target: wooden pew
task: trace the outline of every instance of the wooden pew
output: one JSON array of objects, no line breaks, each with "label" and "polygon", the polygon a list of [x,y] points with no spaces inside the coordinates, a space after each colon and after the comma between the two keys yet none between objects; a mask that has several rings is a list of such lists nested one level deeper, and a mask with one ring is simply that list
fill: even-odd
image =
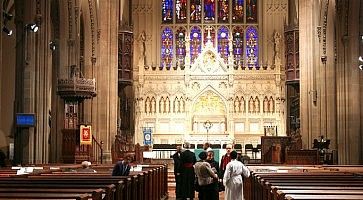
[{"label": "wooden pew", "polygon": [[102,189],[96,189],[98,190],[94,190],[90,193],[83,194],[82,191],[70,193],[65,193],[61,191],[50,193],[46,191],[40,192],[0,192],[0,199],[83,199],[102,200]]},{"label": "wooden pew", "polygon": [[[0,188],[0,193],[42,193],[40,192],[49,193],[88,193],[92,194],[95,189],[93,188],[73,188],[75,187],[69,188],[64,188],[54,187],[54,185],[49,186],[51,187],[46,186],[45,188],[38,188],[40,187],[34,188],[25,188],[21,187],[17,188],[18,187],[4,188]],[[104,195],[102,195],[102,199],[105,200],[112,200],[116,199],[114,194],[116,190],[115,186],[116,185],[112,184],[103,189],[99,188]]]},{"label": "wooden pew", "polygon": [[[90,198],[88,194],[82,194],[80,195],[79,195],[74,198],[71,199],[80,200],[89,200],[93,198]],[[19,198],[21,197],[17,197],[14,199],[21,200],[30,200],[30,199],[29,197]],[[7,200],[12,198],[10,197],[6,197],[4,198],[0,198],[0,200]],[[31,200],[36,200],[37,198],[30,198],[33,199]],[[43,198],[39,198],[37,199],[45,199]],[[48,197],[47,199],[49,199]],[[59,197],[58,198],[59,200]]]},{"label": "wooden pew", "polygon": [[343,194],[335,195],[304,195],[290,194],[284,199],[289,200],[306,200],[310,199],[333,200],[359,200],[357,199],[362,200],[363,198],[363,196],[361,195],[347,195]]},{"label": "wooden pew", "polygon": [[[116,185],[116,190],[115,199],[136,199],[134,200],[143,199],[158,200],[167,195],[167,165],[150,165],[142,170],[144,172],[133,172],[134,175],[127,177],[112,177],[111,174],[113,166],[109,165],[110,166],[104,166],[94,167],[97,171],[97,173],[80,173],[75,171],[69,172],[61,172],[61,170],[55,171],[48,171],[45,173],[40,173],[36,176],[32,175],[27,175],[12,177],[0,177],[0,187],[9,188],[13,188],[17,185],[26,188],[43,188],[52,187],[49,189],[56,188],[62,188],[66,190],[67,187],[78,188],[92,188],[95,186],[100,186],[106,190],[108,189],[105,187],[107,183]],[[105,196],[110,196],[107,192],[106,192]],[[10,184],[6,184],[7,181],[10,181]],[[68,186],[61,186],[66,185]]]},{"label": "wooden pew", "polygon": [[[329,193],[340,195],[360,196],[362,192],[363,181],[363,177],[358,175],[355,173],[349,173],[349,171],[341,172],[339,170],[323,169],[320,166],[315,168],[311,166],[297,170],[297,168],[290,167],[289,173],[277,173],[279,167],[273,166],[274,170],[263,172],[265,170],[255,170],[260,172],[252,171],[251,176],[244,181],[244,192],[246,200],[251,199],[255,200],[264,199],[272,200],[273,199],[285,199],[285,196],[290,195],[301,195],[295,197],[301,198],[302,195],[318,195],[320,190],[325,192],[329,197]],[[289,169],[289,166],[285,166],[281,169]],[[275,187],[285,187],[285,189],[278,189]],[[328,187],[335,187],[335,189],[328,189]],[[263,167],[256,167],[259,169],[263,169]],[[340,193],[336,192],[338,187]],[[299,190],[295,189],[296,187],[300,187]],[[287,186],[291,189],[286,189]],[[283,192],[288,192],[287,195]],[[288,197],[292,199],[292,196]]]},{"label": "wooden pew", "polygon": [[316,188],[318,189],[306,190],[279,190],[278,193],[280,195],[276,196],[276,199],[281,200],[285,200],[287,196],[292,195],[350,195],[361,196],[362,200],[363,198],[363,191],[361,190],[352,190],[348,189],[344,190],[343,189],[335,190],[330,190],[322,189]]},{"label": "wooden pew", "polygon": [[[131,199],[130,193],[125,190],[124,192],[125,184],[124,180],[105,180],[99,179],[101,180],[89,179],[79,179],[75,178],[71,179],[59,179],[59,177],[55,177],[57,178],[49,179],[44,178],[42,179],[16,178],[8,178],[5,181],[4,178],[0,178],[0,188],[4,188],[8,189],[15,188],[26,188],[35,189],[33,188],[45,189],[49,188],[66,189],[72,188],[81,189],[87,188],[88,189],[92,188],[95,189],[100,188],[104,189],[106,198],[112,199],[112,197],[118,197],[115,199]],[[131,182],[131,178],[127,178],[125,182]],[[110,186],[110,184],[115,184],[116,188]]]}]

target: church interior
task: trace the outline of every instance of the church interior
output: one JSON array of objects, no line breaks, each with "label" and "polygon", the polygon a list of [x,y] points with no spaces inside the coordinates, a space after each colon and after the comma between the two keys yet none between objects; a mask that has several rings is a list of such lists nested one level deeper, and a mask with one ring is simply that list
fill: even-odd
[{"label": "church interior", "polygon": [[[153,145],[181,144],[187,141],[197,146],[207,141],[221,147],[226,144],[236,144],[244,150],[246,145],[256,147],[261,144],[261,136],[288,136],[297,144],[296,149],[313,149],[314,140],[322,136],[330,143],[329,148],[333,153],[336,164],[363,164],[362,110],[359,102],[362,96],[362,58],[363,38],[362,6],[360,1],[327,0],[311,1],[285,0],[257,1],[203,1],[193,0],[147,1],[109,0],[29,1],[2,0],[0,60],[0,122],[0,148],[12,163],[43,163],[76,162],[72,152],[78,151],[79,162],[90,156],[90,151],[102,151],[102,161],[111,163],[116,151],[124,152],[147,149],[153,149]],[[75,148],[81,126],[90,128],[93,147]],[[121,150],[116,148],[118,142],[122,144]]]},{"label": "church interior", "polygon": [[[200,152],[204,143],[209,143],[219,159],[226,151],[226,145],[231,144],[246,162],[254,165],[254,170],[258,172],[260,164],[296,165],[324,165],[339,166],[358,166],[363,164],[363,108],[359,105],[363,95],[363,16],[363,2],[354,0],[133,0],[0,0],[0,20],[2,31],[0,35],[0,147],[2,163],[7,166],[27,165],[78,164],[86,160],[102,165],[111,165],[123,158],[130,158],[136,163],[173,164],[171,157],[179,145],[188,142],[195,153]],[[165,185],[163,177],[153,199],[160,199],[167,190],[162,189]],[[246,199],[266,199],[253,193],[245,195]],[[252,182],[247,182],[246,191],[253,186]],[[165,168],[156,169],[161,174]],[[148,199],[141,196],[137,199]]]}]

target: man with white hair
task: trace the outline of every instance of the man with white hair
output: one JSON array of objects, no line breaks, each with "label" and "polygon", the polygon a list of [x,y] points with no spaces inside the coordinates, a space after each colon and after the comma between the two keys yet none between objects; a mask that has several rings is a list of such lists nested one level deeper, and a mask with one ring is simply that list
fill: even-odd
[{"label": "man with white hair", "polygon": [[80,172],[93,173],[97,172],[96,171],[96,170],[90,168],[91,164],[91,162],[87,161],[83,161],[81,164],[82,168],[76,171]]}]

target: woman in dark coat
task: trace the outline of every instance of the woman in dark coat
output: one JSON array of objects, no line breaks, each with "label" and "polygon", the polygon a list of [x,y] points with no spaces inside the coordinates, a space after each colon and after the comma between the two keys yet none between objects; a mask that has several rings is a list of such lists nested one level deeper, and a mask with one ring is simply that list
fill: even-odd
[{"label": "woman in dark coat", "polygon": [[[218,162],[214,160],[214,152],[215,151],[211,150],[207,152],[207,157],[206,161],[211,165],[211,167],[215,174],[219,175],[220,171],[219,168],[219,164]],[[214,194],[211,196],[215,197],[212,199],[219,199],[219,185],[223,185],[221,184],[219,184],[219,180],[217,179],[215,179],[212,186],[213,186],[213,190],[210,191]]]}]

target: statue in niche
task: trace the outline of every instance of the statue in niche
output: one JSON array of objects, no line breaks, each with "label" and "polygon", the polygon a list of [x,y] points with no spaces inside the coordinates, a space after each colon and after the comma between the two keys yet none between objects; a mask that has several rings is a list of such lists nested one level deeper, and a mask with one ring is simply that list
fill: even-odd
[{"label": "statue in niche", "polygon": [[255,112],[254,111],[254,101],[252,97],[252,95],[249,101],[249,113]]},{"label": "statue in niche", "polygon": [[152,98],[151,102],[149,103],[151,104],[150,107],[150,113],[156,113],[156,102],[155,98]]},{"label": "statue in niche", "polygon": [[240,112],[244,113],[245,111],[245,101],[243,97],[242,97],[240,101]]},{"label": "statue in niche", "polygon": [[145,101],[145,113],[148,113],[150,109],[150,105],[149,102],[150,104],[149,99],[148,97]]},{"label": "statue in niche", "polygon": [[159,102],[159,113],[163,113],[163,108],[164,108],[163,104],[163,100],[162,98]]},{"label": "statue in niche", "polygon": [[257,96],[256,97],[254,101],[254,112],[256,113],[260,112],[260,102]]},{"label": "statue in niche", "polygon": [[237,97],[234,102],[234,110],[236,114],[238,111],[238,97]]},{"label": "statue in niche", "polygon": [[145,65],[146,63],[146,46],[145,41],[146,43],[146,35],[145,31],[142,31],[139,36],[139,41],[140,47],[139,52],[140,56],[139,58],[139,62],[141,65]]},{"label": "statue in niche", "polygon": [[185,110],[185,101],[183,98],[181,101],[181,107],[182,105],[181,112],[183,112],[184,114]]},{"label": "statue in niche", "polygon": [[264,113],[268,113],[269,112],[268,108],[269,110],[269,103],[266,95],[263,101],[263,111]]},{"label": "statue in niche", "polygon": [[274,111],[274,101],[271,95],[269,102],[268,100],[269,110],[269,112],[273,113]]},{"label": "statue in niche", "polygon": [[182,100],[179,99],[176,103],[177,103],[177,109],[176,107],[177,113],[181,113],[182,111],[182,103],[181,105],[182,101]]},{"label": "statue in niche", "polygon": [[167,98],[165,103],[166,111],[164,112],[169,113],[170,113],[170,102],[168,98]]},{"label": "statue in niche", "polygon": [[281,52],[280,46],[281,40],[281,36],[276,30],[274,33],[274,61],[275,66],[276,65],[281,65],[281,59],[280,50]]}]

